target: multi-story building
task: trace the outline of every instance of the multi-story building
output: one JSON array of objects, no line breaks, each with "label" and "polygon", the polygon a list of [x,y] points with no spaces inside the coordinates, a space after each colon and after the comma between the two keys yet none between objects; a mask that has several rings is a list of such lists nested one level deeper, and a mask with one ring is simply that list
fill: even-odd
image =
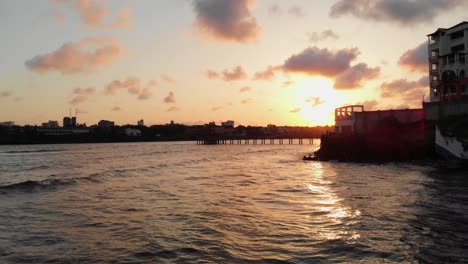
[{"label": "multi-story building", "polygon": [[15,126],[15,122],[13,121],[6,121],[4,122],[0,122],[0,126],[10,127]]},{"label": "multi-story building", "polygon": [[140,126],[144,126],[144,120],[142,119],[138,121],[137,120],[137,125]]},{"label": "multi-story building", "polygon": [[428,35],[428,47],[430,86],[430,102],[447,101],[460,101],[464,99],[468,99],[468,60],[467,56],[468,46],[468,22],[465,21],[449,28],[439,28],[433,33]]},{"label": "multi-story building", "polygon": [[54,121],[50,120],[48,122],[42,123],[42,127],[45,128],[58,128],[59,126],[59,125],[58,121]]},{"label": "multi-story building", "polygon": [[114,127],[115,125],[116,124],[112,121],[104,120],[102,120],[98,122],[98,126],[101,127]]}]

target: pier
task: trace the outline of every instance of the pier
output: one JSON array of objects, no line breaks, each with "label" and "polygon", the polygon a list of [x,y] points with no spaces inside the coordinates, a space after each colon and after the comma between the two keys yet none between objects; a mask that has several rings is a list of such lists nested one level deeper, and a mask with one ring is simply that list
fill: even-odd
[{"label": "pier", "polygon": [[280,145],[287,144],[291,145],[296,144],[303,145],[303,143],[313,145],[314,141],[314,138],[223,138],[211,137],[209,138],[205,138],[197,139],[196,141],[198,145],[268,145],[266,144],[273,145],[278,144]]}]

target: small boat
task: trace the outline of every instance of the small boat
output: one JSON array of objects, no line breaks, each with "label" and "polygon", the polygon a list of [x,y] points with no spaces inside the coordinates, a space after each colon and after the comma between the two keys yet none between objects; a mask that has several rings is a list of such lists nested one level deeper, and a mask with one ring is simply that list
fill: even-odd
[{"label": "small boat", "polygon": [[443,134],[438,126],[436,126],[435,143],[436,153],[449,162],[453,164],[462,165],[468,165],[468,139],[447,134],[445,135]]}]

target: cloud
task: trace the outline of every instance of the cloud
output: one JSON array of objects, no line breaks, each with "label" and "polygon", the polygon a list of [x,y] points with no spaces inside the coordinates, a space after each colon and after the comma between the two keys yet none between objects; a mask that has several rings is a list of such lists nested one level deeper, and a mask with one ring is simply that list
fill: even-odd
[{"label": "cloud", "polygon": [[288,10],[288,14],[298,17],[303,17],[305,15],[302,8],[298,6],[291,6]]},{"label": "cloud", "polygon": [[113,29],[117,29],[127,27],[132,24],[133,20],[133,13],[131,9],[127,7],[121,8],[118,12],[115,21],[107,24],[103,22],[109,17],[110,13],[105,6],[102,1],[98,0],[78,0],[75,6],[75,9],[78,13],[81,19],[82,23],[90,27],[98,28]]},{"label": "cloud", "polygon": [[275,72],[281,68],[277,66],[273,66],[269,65],[264,71],[260,71],[255,73],[253,79],[256,80],[272,80],[275,76]]},{"label": "cloud", "polygon": [[389,82],[382,83],[380,87],[381,91],[381,97],[386,98],[394,97],[398,97],[404,100],[410,100],[408,101],[422,99],[424,92],[424,88],[428,88],[429,85],[428,76],[424,76],[418,80],[414,81],[409,81],[406,79],[400,79]]},{"label": "cloud", "polygon": [[175,94],[172,92],[170,92],[168,96],[163,99],[164,103],[176,103],[176,101]]},{"label": "cloud", "polygon": [[294,83],[290,80],[286,80],[288,81],[284,81],[282,85],[283,88],[287,88],[293,84]]},{"label": "cloud", "polygon": [[251,87],[247,86],[243,86],[245,87],[240,88],[239,92],[241,93],[245,93],[251,91],[252,90]]},{"label": "cloud", "polygon": [[318,97],[310,97],[305,100],[307,102],[313,102],[312,105],[312,107],[315,107],[324,103],[326,102],[320,99],[322,98]]},{"label": "cloud", "polygon": [[73,105],[77,105],[82,103],[88,100],[90,96],[92,96],[95,92],[96,89],[92,87],[86,88],[81,88],[77,87],[79,88],[74,88],[72,92],[73,96],[72,100],[69,103]]},{"label": "cloud", "polygon": [[254,0],[193,0],[193,5],[196,16],[195,26],[199,29],[202,34],[212,39],[218,40],[238,42],[248,42],[256,39],[260,32],[260,27],[257,23],[256,18],[252,16],[250,8],[253,4]]},{"label": "cloud", "polygon": [[222,77],[224,81],[231,81],[242,80],[247,78],[247,75],[244,70],[241,66],[237,66],[230,70],[227,69],[222,72]]},{"label": "cloud", "polygon": [[219,106],[215,106],[210,109],[213,111],[217,111],[222,109],[223,108]]},{"label": "cloud", "polygon": [[305,73],[311,75],[320,75],[328,77],[333,77],[347,70],[350,66],[351,61],[355,60],[359,52],[357,48],[345,49],[337,51],[333,51],[326,49],[321,49],[317,47],[309,47],[298,54],[294,54],[284,62],[283,69],[289,72]]},{"label": "cloud", "polygon": [[432,22],[437,15],[443,12],[456,8],[465,4],[465,0],[447,0],[443,1],[435,0],[351,0],[338,0],[331,8],[329,13],[331,17],[339,17],[345,15],[351,15],[362,19],[374,21],[395,23],[407,25]]},{"label": "cloud", "polygon": [[364,63],[360,63],[356,65],[339,74],[335,79],[334,87],[337,89],[350,89],[359,88],[364,82],[368,80],[375,79],[380,73],[380,67],[370,68]]},{"label": "cloud", "polygon": [[290,113],[297,113],[301,111],[301,108],[297,108],[290,110]]},{"label": "cloud", "polygon": [[231,69],[226,69],[224,70],[220,73],[213,70],[207,70],[206,75],[208,79],[217,79],[221,77],[223,80],[228,82],[230,81],[234,81],[247,79],[247,75],[241,65],[234,67]]},{"label": "cloud", "polygon": [[7,97],[12,96],[13,93],[10,91],[4,91],[0,93],[0,97]]},{"label": "cloud", "polygon": [[299,6],[293,6],[289,7],[286,11],[278,5],[277,4],[273,4],[275,5],[270,6],[268,10],[271,15],[281,16],[282,15],[285,13],[297,17],[302,17],[305,15],[302,8]]},{"label": "cloud", "polygon": [[368,100],[361,102],[357,102],[356,105],[362,105],[364,106],[364,110],[369,111],[375,110],[377,106],[379,103],[375,100]]},{"label": "cloud", "polygon": [[249,98],[246,99],[242,100],[241,99],[241,104],[248,104],[253,102],[253,99]]},{"label": "cloud", "polygon": [[218,76],[220,76],[218,72],[211,70],[207,70],[206,73],[207,78],[210,79],[216,79],[220,77]]},{"label": "cloud", "polygon": [[116,106],[112,108],[111,111],[121,111],[121,108],[117,106]]},{"label": "cloud", "polygon": [[175,84],[176,82],[176,80],[172,77],[166,74],[165,74],[160,77],[166,82],[171,84]]},{"label": "cloud", "polygon": [[153,80],[148,81],[146,85],[142,86],[140,79],[136,77],[130,76],[124,81],[116,80],[111,81],[105,88],[105,93],[108,95],[113,95],[117,94],[121,90],[127,90],[129,94],[136,95],[139,100],[144,100],[149,99],[152,95],[152,91],[155,86],[156,88],[157,82]]},{"label": "cloud", "polygon": [[325,30],[321,32],[316,32],[308,33],[309,42],[310,41],[315,43],[317,42],[328,39],[337,40],[339,37],[335,32],[329,29],[330,30]]},{"label": "cloud", "polygon": [[67,43],[65,44],[57,50],[43,55],[39,55],[25,62],[26,67],[32,71],[41,73],[57,71],[63,74],[68,74],[89,73],[94,71],[101,67],[111,65],[121,57],[123,56],[123,51],[124,49],[120,43],[114,39],[102,38],[88,38],[75,43]]},{"label": "cloud", "polygon": [[428,72],[428,49],[427,42],[424,42],[419,45],[413,49],[407,50],[400,58],[398,63],[402,67],[407,70],[411,72]]},{"label": "cloud", "polygon": [[181,109],[175,106],[171,106],[173,107],[169,107],[166,111],[167,112],[171,112],[178,111]]}]

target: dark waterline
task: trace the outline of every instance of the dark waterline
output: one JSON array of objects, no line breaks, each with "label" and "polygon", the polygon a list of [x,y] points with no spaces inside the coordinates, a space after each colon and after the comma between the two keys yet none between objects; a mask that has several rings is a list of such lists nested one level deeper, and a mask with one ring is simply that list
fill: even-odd
[{"label": "dark waterline", "polygon": [[189,142],[163,143],[94,144],[60,145],[0,146],[0,263],[258,263],[395,263],[468,263],[468,187],[467,172],[462,170],[447,170],[436,166],[393,163],[383,165],[301,161],[301,156],[314,150],[310,145],[232,145],[202,146]]}]

